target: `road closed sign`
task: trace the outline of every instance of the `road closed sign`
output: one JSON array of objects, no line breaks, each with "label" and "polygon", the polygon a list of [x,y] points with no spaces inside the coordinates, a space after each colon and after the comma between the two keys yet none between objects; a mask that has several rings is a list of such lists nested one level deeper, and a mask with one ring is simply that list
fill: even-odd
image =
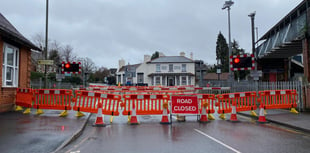
[{"label": "road closed sign", "polygon": [[175,114],[198,114],[198,101],[196,96],[172,96],[172,113]]}]

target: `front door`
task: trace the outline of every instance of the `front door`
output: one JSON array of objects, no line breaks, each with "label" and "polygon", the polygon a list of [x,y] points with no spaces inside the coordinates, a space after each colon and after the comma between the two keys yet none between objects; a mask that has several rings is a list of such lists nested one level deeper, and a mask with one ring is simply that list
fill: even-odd
[{"label": "front door", "polygon": [[269,81],[272,82],[276,82],[277,80],[277,73],[276,72],[273,72],[269,73]]},{"label": "front door", "polygon": [[167,80],[168,78],[167,83],[168,81],[168,86],[174,86],[175,84],[175,82],[174,77],[168,77]]}]

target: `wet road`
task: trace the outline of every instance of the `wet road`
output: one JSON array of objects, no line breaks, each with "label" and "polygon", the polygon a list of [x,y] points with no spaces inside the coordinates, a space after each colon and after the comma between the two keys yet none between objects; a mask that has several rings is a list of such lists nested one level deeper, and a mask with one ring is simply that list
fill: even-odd
[{"label": "wet road", "polygon": [[83,121],[83,119],[77,119],[72,112],[70,115],[64,118],[58,117],[59,111],[47,111],[39,117],[33,114],[28,115],[24,115],[20,112],[12,112],[4,113],[0,114],[0,152],[5,153],[48,153],[54,151],[58,147],[66,140],[79,128]]},{"label": "wet road", "polygon": [[[174,121],[173,125],[163,125],[159,124],[160,116],[139,116],[140,125],[127,125],[127,117],[116,117],[111,125],[110,123],[105,127],[92,127],[95,118],[94,114],[89,121],[82,136],[59,152],[74,153],[95,153],[99,152],[118,153],[122,152],[129,153],[169,153],[173,152],[182,153],[197,153],[214,152],[218,153],[235,152],[267,153],[299,152],[297,153],[309,152],[310,146],[310,136],[306,134],[281,127],[271,124],[258,124],[250,119],[238,115],[238,119],[242,121],[237,123],[232,123],[228,121],[216,120],[206,124],[201,124],[196,122],[196,116],[187,117],[187,121],[183,123]],[[109,117],[105,117],[105,123],[109,121]]]}]

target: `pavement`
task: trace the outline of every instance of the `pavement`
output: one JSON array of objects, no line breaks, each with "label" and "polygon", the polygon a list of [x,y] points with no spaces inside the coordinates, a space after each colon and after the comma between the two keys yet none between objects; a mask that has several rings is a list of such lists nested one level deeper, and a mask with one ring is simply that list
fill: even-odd
[{"label": "pavement", "polygon": [[[300,112],[297,114],[291,113],[289,110],[285,109],[272,109],[270,110],[266,110],[267,115],[266,113],[265,117],[268,122],[274,123],[287,127],[305,132],[310,133],[310,112]],[[250,115],[250,112],[240,112],[237,114],[252,117],[258,120],[258,117],[254,117]],[[256,111],[257,115],[259,115],[258,108]]]},{"label": "pavement", "polygon": [[[0,113],[0,150],[5,150],[5,152],[57,152],[79,136],[82,132],[87,122],[91,115],[87,113],[86,116],[79,118],[75,118],[75,111],[69,111],[69,115],[66,117],[57,117],[61,111],[51,110],[43,110],[46,112],[40,116],[36,115],[33,109],[31,115],[25,115],[20,112],[14,112]],[[267,121],[308,133],[310,133],[310,112],[301,112],[297,114],[290,113],[289,110],[281,109],[276,109],[274,110],[267,110],[267,114],[265,116]],[[35,150],[24,150],[29,147],[23,147],[23,151],[8,150],[8,148],[17,149],[22,149],[14,146],[23,146],[34,145],[29,142],[35,142],[34,144],[42,146],[33,149]],[[250,112],[237,113],[240,115],[250,116]],[[47,144],[51,146],[49,149],[44,148]],[[39,138],[40,136],[40,143],[34,141]],[[258,115],[258,108],[256,112]],[[43,151],[37,149],[44,149]],[[27,144],[25,141],[26,138]],[[255,117],[256,119],[259,117]],[[53,145],[50,143],[54,143]],[[53,139],[51,138],[56,137]]]},{"label": "pavement", "polygon": [[0,113],[0,150],[5,152],[12,153],[36,152],[45,153],[56,152],[78,137],[82,132],[88,120],[91,115],[89,113],[85,113],[85,116],[79,118],[75,117],[76,111],[68,111],[68,116],[64,117],[59,117],[59,114],[63,111],[55,110],[43,110],[45,114],[37,115],[35,113],[36,109],[32,109],[31,113],[25,116],[22,112],[18,112],[12,111],[13,112]]}]

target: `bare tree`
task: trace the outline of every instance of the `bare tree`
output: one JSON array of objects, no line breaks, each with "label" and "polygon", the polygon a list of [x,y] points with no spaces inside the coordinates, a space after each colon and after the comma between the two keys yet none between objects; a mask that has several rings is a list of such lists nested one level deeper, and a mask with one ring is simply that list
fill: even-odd
[{"label": "bare tree", "polygon": [[84,73],[93,73],[96,69],[95,63],[89,58],[87,57],[83,58],[79,58],[78,61],[81,62],[82,66],[82,69]]},{"label": "bare tree", "polygon": [[77,58],[78,57],[74,54],[73,49],[73,47],[69,46],[71,45],[67,45],[63,47],[62,50],[62,55],[63,59],[61,59],[67,62],[72,62],[76,60]]}]

